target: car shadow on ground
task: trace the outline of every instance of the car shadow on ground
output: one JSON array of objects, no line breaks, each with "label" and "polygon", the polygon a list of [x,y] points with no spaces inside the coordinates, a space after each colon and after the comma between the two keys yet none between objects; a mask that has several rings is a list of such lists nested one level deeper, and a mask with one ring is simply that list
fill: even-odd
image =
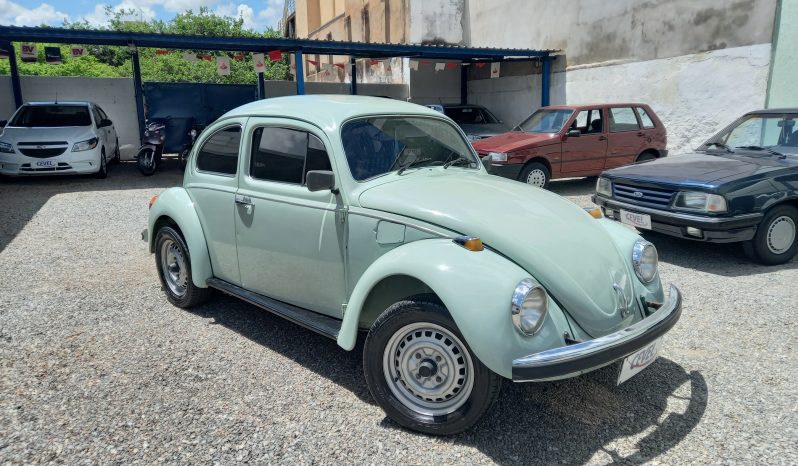
[{"label": "car shadow on ground", "polygon": [[140,189],[163,189],[182,184],[182,172],[177,161],[168,160],[154,176],[145,177],[138,172],[135,162],[127,161],[109,165],[109,176],[105,179],[97,179],[90,175],[62,175],[27,177],[0,177],[0,197],[3,201],[0,211],[0,253],[8,245],[46,203],[52,197],[59,194],[83,192]]},{"label": "car shadow on ground", "polygon": [[574,178],[555,180],[551,181],[547,189],[562,196],[587,196],[595,193],[596,177],[588,177],[586,178]]},{"label": "car shadow on ground", "polygon": [[[505,382],[498,401],[479,424],[466,432],[441,440],[471,446],[503,464],[560,463],[585,463],[599,453],[604,461],[637,464],[657,457],[677,444],[698,424],[706,408],[708,389],[701,372],[688,372],[673,361],[662,358],[621,386],[615,386],[617,367],[608,367],[581,377],[564,381],[532,384]],[[362,337],[352,352],[343,351],[335,342],[233,298],[220,296],[211,302],[190,310],[193,314],[206,318],[290,359],[351,392],[365,403],[374,404],[362,375]],[[611,445],[614,439],[636,436],[633,450],[616,451]],[[379,425],[386,429],[405,430],[386,416]],[[411,435],[425,435],[407,431]]]}]

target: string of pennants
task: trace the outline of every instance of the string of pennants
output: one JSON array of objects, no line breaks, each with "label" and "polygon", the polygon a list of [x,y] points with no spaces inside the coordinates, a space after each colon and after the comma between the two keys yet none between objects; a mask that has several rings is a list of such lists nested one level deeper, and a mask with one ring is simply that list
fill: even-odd
[{"label": "string of pennants", "polygon": [[[474,66],[480,69],[490,64],[490,78],[499,78],[501,62],[478,62],[471,64],[464,64],[452,62],[435,62],[423,59],[417,60],[410,59],[410,70],[418,71],[421,66],[433,65],[436,73],[444,70],[457,68],[461,66]],[[265,72],[266,67],[266,58],[273,62],[281,60],[283,56],[282,50],[273,50],[266,53],[252,53],[251,57],[255,73]],[[329,76],[334,68],[338,68],[347,72],[347,64],[339,63],[321,63],[315,60],[306,60],[309,64],[314,65],[317,71],[323,71],[325,76]],[[26,62],[36,62],[38,58],[36,44],[21,44],[21,61]],[[44,47],[46,63],[55,64],[62,63],[61,51],[59,47]],[[215,56],[218,75],[230,75],[230,56]],[[183,59],[190,62],[195,62],[200,60],[213,61],[215,57],[209,54],[182,53]],[[381,66],[387,74],[393,71],[390,60],[367,59],[367,64],[372,67]],[[86,48],[81,46],[71,46],[70,52],[73,59],[87,54]],[[167,55],[171,53],[168,49],[156,49],[155,55]],[[243,61],[247,56],[243,53],[238,53],[232,57],[237,61]],[[8,58],[8,52],[0,50],[0,58]],[[295,65],[291,64],[292,73],[295,73]]]}]

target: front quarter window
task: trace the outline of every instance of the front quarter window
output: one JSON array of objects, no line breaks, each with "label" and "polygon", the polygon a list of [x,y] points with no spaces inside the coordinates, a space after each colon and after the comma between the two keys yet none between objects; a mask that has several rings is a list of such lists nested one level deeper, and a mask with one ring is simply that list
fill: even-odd
[{"label": "front quarter window", "polygon": [[355,181],[363,181],[398,169],[411,162],[414,167],[442,165],[459,160],[464,162],[459,166],[477,169],[478,161],[474,155],[470,146],[458,130],[453,127],[449,122],[435,118],[410,116],[379,116],[354,119],[344,124],[341,131],[341,138],[350,170]]}]

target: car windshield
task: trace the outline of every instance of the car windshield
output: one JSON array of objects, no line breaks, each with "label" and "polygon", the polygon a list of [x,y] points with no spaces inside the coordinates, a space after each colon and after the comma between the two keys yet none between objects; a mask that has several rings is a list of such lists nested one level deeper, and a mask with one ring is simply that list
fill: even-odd
[{"label": "car windshield", "polygon": [[341,130],[342,141],[349,167],[354,178],[359,181],[364,180],[406,167],[441,165],[459,160],[462,167],[477,168],[478,162],[469,145],[458,130],[449,123],[436,118],[405,116],[397,116],[385,117],[381,116],[355,119],[346,123]]},{"label": "car windshield", "polygon": [[558,133],[563,127],[573,113],[573,109],[539,109],[515,128],[525,132],[544,133]]},{"label": "car windshield", "polygon": [[477,107],[444,107],[444,113],[458,124],[494,124],[499,122],[490,112],[483,108]]},{"label": "car windshield", "polygon": [[736,152],[740,151],[750,155],[751,152],[759,152],[780,155],[798,155],[798,126],[796,122],[798,114],[765,114],[761,115],[750,115],[740,120],[730,128],[723,131],[705,143],[701,148],[707,150],[728,152],[732,151]]},{"label": "car windshield", "polygon": [[87,126],[91,125],[91,120],[88,106],[82,105],[32,105],[22,107],[8,126],[25,127],[57,127],[80,126]]}]

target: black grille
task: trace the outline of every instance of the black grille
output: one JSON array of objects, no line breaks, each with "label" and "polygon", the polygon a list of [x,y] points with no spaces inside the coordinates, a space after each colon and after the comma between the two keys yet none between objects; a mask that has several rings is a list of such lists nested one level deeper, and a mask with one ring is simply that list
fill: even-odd
[{"label": "black grille", "polygon": [[19,146],[39,146],[64,145],[65,147],[69,143],[65,141],[39,141],[37,142],[20,142],[16,144]]},{"label": "black grille", "polygon": [[644,204],[657,207],[668,207],[671,201],[674,191],[660,188],[646,188],[635,186],[613,183],[614,197],[620,200],[627,201],[637,204]]},{"label": "black grille", "polygon": [[45,148],[40,149],[38,148],[25,148],[19,147],[19,151],[24,155],[31,157],[40,158],[45,158],[52,157],[60,155],[66,151],[67,147]]}]

